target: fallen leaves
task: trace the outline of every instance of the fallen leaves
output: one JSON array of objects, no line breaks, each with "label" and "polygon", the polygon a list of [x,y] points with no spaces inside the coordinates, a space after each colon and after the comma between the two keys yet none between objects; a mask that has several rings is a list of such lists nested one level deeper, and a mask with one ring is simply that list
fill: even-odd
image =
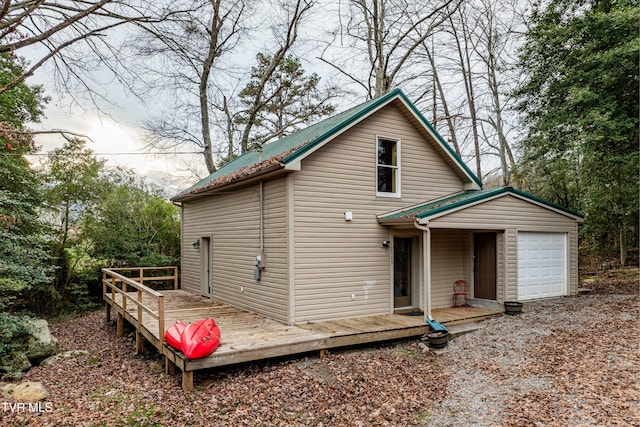
[{"label": "fallen leaves", "polygon": [[484,322],[485,329],[457,338],[439,355],[425,351],[419,339],[329,352],[324,360],[312,355],[271,360],[197,372],[194,393],[182,393],[178,377],[165,376],[161,360],[151,349],[142,356],[134,355],[132,337],[116,337],[114,324],[105,324],[103,312],[96,312],[52,326],[52,332],[60,340],[61,351],[85,350],[89,353],[63,359],[53,365],[33,368],[20,381],[41,381],[49,392],[54,411],[47,413],[2,413],[2,425],[79,426],[106,425],[156,425],[383,426],[432,425],[436,426],[549,425],[640,425],[640,390],[637,381],[640,376],[638,294],[600,294],[525,303],[524,313],[518,316],[501,316]]}]

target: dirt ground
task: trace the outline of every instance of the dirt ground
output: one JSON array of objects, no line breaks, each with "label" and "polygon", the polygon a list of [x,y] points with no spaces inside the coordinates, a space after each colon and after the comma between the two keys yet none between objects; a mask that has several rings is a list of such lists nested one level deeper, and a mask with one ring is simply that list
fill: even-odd
[{"label": "dirt ground", "polygon": [[212,426],[374,426],[378,425],[397,426],[636,426],[640,425],[640,326],[638,269],[612,270],[588,282],[593,294],[525,303],[521,316],[502,315],[482,322],[484,329],[453,339],[444,351],[430,351],[419,338],[392,343],[330,352],[323,360],[312,354],[195,373],[196,392],[183,394],[177,377],[166,377],[161,359],[152,351],[135,356],[132,337],[116,337],[114,324],[106,324],[102,310],[52,325],[51,329],[60,342],[61,351],[86,350],[88,354],[59,361],[55,365],[36,367],[14,382],[41,381],[50,395],[38,408],[12,411],[9,399],[1,402],[0,425],[77,426],[146,426],[173,425]]}]

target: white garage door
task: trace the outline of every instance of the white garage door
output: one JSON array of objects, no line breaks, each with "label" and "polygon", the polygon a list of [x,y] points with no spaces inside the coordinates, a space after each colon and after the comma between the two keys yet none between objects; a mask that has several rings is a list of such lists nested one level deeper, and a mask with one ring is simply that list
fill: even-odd
[{"label": "white garage door", "polygon": [[566,256],[565,243],[566,239],[564,233],[550,233],[518,232],[518,299],[523,300],[566,295]]}]

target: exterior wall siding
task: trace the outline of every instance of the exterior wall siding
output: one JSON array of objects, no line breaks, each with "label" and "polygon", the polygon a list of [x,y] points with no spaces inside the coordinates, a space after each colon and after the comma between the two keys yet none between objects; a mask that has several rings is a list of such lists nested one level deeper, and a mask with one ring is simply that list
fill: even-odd
[{"label": "exterior wall siding", "polygon": [[182,239],[182,288],[200,295],[201,277],[200,252],[190,244],[202,236],[211,236],[212,272],[212,298],[224,303],[249,310],[286,323],[288,312],[287,271],[287,227],[285,178],[276,180],[264,182],[264,246],[267,262],[260,281],[253,280],[254,260],[260,249],[260,201],[258,184],[245,188],[186,202],[183,206],[183,217],[184,231]]},{"label": "exterior wall siding", "polygon": [[[492,200],[450,214],[430,221],[429,226],[433,228],[439,228],[505,230],[504,242],[506,252],[497,259],[504,259],[505,264],[502,268],[498,266],[498,271],[503,270],[504,278],[498,282],[498,301],[513,300],[517,299],[517,279],[518,275],[517,252],[517,233],[525,231],[566,233],[568,238],[567,253],[569,295],[577,293],[578,277],[577,254],[577,222],[571,218],[513,196],[509,195]],[[507,286],[503,290],[500,286]]]},{"label": "exterior wall siding", "polygon": [[[395,106],[387,106],[303,160],[302,169],[294,174],[295,242],[295,323],[391,313],[393,307],[390,280],[391,248],[383,248],[381,242],[390,238],[390,229],[377,223],[376,215],[463,190],[463,183]],[[400,139],[401,198],[376,197],[376,136]],[[347,211],[353,212],[353,221],[346,221],[343,214]]]},{"label": "exterior wall siding", "polygon": [[464,279],[471,283],[469,264],[470,260],[470,232],[461,230],[432,230],[431,235],[431,281],[432,296],[431,303],[433,308],[451,307],[453,302],[453,285],[456,280],[460,279]]}]

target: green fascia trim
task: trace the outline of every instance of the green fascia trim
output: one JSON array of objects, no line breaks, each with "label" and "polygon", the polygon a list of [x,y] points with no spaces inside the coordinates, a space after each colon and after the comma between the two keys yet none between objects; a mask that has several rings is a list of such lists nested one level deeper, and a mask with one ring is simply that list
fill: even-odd
[{"label": "green fascia trim", "polygon": [[[488,193],[493,194],[497,191],[495,190],[471,190],[462,193],[436,200],[437,201],[428,202],[418,206],[388,215],[382,215],[379,219],[386,220],[392,220],[410,216],[415,214],[417,218],[422,218],[430,215],[434,212],[446,210],[450,208],[462,205],[470,198],[479,199],[485,197]],[[437,208],[435,207],[441,205],[443,206]]]},{"label": "green fascia trim", "polygon": [[[529,199],[579,218],[584,218],[584,216],[578,213],[560,205],[551,202],[520,190],[515,189],[511,187],[503,187],[490,190],[472,191],[468,191],[468,197],[465,197],[460,200],[431,210],[427,210],[416,215],[416,218],[423,219],[436,215],[440,213],[456,209],[463,206],[499,195],[507,193],[512,193],[520,196],[526,199]],[[445,199],[433,204],[436,205],[445,202]]]},{"label": "green fascia trim", "polygon": [[525,198],[527,198],[548,206],[562,211],[566,213],[579,218],[584,219],[585,216],[579,212],[570,209],[558,204],[551,202],[547,200],[526,192],[510,187],[505,187],[511,192]]},{"label": "green fascia trim", "polygon": [[406,96],[402,91],[400,95],[413,112],[431,132],[435,135],[439,142],[457,162],[467,173],[480,188],[482,188],[482,181],[471,170],[462,159],[443,138],[410,100]]},{"label": "green fascia trim", "polygon": [[[462,195],[455,196],[448,199],[441,200],[429,205],[436,206],[443,204],[445,205],[436,208],[423,210],[423,212],[416,214],[416,218],[423,219],[444,212],[457,209],[458,208],[474,202],[479,201],[507,192],[508,188],[497,188],[497,189],[473,191],[474,190],[466,192]],[[446,202],[453,201],[450,203]]]},{"label": "green fascia trim", "polygon": [[359,105],[280,139],[263,145],[261,155],[260,150],[253,150],[243,154],[225,165],[215,172],[180,193],[180,195],[185,195],[220,177],[232,174],[245,167],[251,166],[270,158],[300,147],[290,155],[284,158],[281,162],[286,164],[346,126],[398,93],[399,88],[381,97],[374,99]]},{"label": "green fascia trim", "polygon": [[431,202],[403,211],[380,217],[381,220],[391,221],[415,214],[415,219],[426,219],[444,212],[455,210],[466,205],[488,199],[503,194],[510,193],[518,195],[523,198],[532,200],[542,204],[561,211],[578,218],[585,218],[580,213],[576,212],[528,193],[509,187],[503,187],[489,190],[473,190],[435,201]]},{"label": "green fascia trim", "polygon": [[390,100],[396,97],[400,97],[422,123],[426,127],[435,135],[438,141],[479,187],[482,188],[482,182],[468,167],[461,158],[449,145],[408,98],[401,89],[397,88],[360,106],[348,111],[351,115],[338,123],[335,127],[330,129],[324,134],[320,136],[310,143],[283,159],[283,163],[291,162],[346,127],[365,116],[372,111],[385,104]]},{"label": "green fascia trim", "polygon": [[285,165],[295,160],[347,127],[366,116],[373,111],[397,97],[401,98],[404,102],[419,119],[436,137],[438,142],[455,160],[459,164],[478,186],[482,186],[480,179],[476,176],[446,142],[401,90],[397,88],[385,94],[294,133],[271,143],[263,145],[262,150],[254,150],[246,153],[236,158],[205,178],[178,194],[184,196],[214,180],[220,177],[232,174],[245,167],[251,166],[265,160],[292,150],[293,152],[280,161]]},{"label": "green fascia trim", "polygon": [[332,127],[327,129],[324,133],[283,159],[283,163],[288,163],[296,159],[334,135],[354,122],[359,120],[367,115],[371,112],[395,97],[404,93],[399,89],[395,89],[387,93],[344,112],[345,116]]}]

